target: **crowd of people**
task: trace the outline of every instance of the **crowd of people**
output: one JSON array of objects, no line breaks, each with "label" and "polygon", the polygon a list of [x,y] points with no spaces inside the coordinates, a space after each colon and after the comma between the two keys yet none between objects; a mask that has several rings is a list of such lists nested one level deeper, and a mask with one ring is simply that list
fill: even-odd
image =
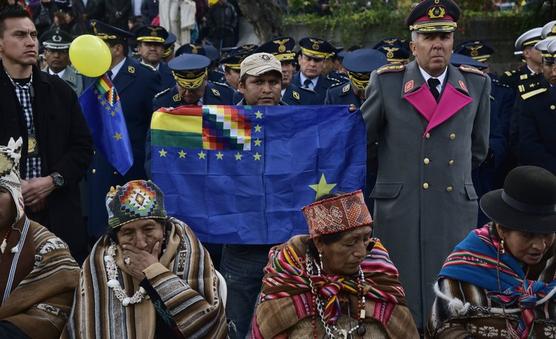
[{"label": "crowd of people", "polygon": [[[515,40],[515,52],[524,60],[520,68],[498,75],[490,72],[488,62],[494,51],[485,41],[473,40],[453,46],[460,9],[452,0],[423,0],[412,9],[405,21],[412,39],[385,38],[372,48],[355,47],[343,50],[322,39],[278,37],[262,44],[237,46],[222,35],[210,44],[183,43],[173,25],[147,21],[131,31],[126,23],[96,18],[88,21],[84,31],[67,30],[61,25],[49,26],[41,35],[36,16],[15,2],[0,11],[0,122],[0,292],[0,338],[422,338],[556,338],[556,141],[554,132],[556,103],[556,20],[524,32]],[[353,114],[360,114],[367,130],[367,183],[360,191],[331,193],[303,208],[308,234],[295,236],[285,243],[237,244],[201,243],[186,221],[167,214],[162,190],[150,180],[151,115],[161,108],[203,105],[275,106],[282,105],[347,105]],[[99,79],[84,76],[71,65],[68,51],[74,37],[87,31],[107,44],[112,60],[104,77],[116,89],[135,162],[123,175],[94,144],[78,97]],[[225,8],[212,19],[222,24]],[[212,9],[227,3],[209,1]],[[118,10],[105,9],[118,18]]]}]

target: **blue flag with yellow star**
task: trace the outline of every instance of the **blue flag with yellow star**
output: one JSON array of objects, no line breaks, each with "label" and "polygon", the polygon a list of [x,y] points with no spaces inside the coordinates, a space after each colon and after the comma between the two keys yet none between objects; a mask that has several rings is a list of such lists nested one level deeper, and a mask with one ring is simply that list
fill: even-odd
[{"label": "blue flag with yellow star", "polygon": [[91,131],[93,140],[96,148],[119,173],[123,175],[130,169],[133,164],[133,155],[125,120],[118,95],[115,88],[107,75],[98,78],[98,79],[82,93],[79,99],[84,116]]},{"label": "blue flag with yellow star", "polygon": [[203,242],[238,244],[272,244],[284,242],[294,235],[309,233],[300,209],[322,195],[333,192],[347,192],[364,188],[366,169],[366,131],[360,112],[349,112],[347,106],[183,106],[173,109],[161,109],[153,114],[151,125],[151,171],[153,180],[165,194],[165,203],[168,214],[185,221]]}]

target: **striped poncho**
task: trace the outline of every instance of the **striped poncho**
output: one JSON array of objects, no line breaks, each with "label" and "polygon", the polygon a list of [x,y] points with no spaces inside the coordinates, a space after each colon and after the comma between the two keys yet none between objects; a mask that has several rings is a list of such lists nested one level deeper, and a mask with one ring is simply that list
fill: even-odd
[{"label": "striped poncho", "polygon": [[[314,300],[311,290],[310,279],[325,299],[324,320],[330,324],[334,324],[345,315],[350,314],[354,317],[358,314],[355,309],[348,311],[342,307],[340,299],[349,299],[352,306],[357,305],[357,278],[333,275],[311,276],[307,273],[305,262],[309,236],[295,236],[286,243],[271,249],[263,281],[263,286],[253,321],[252,338],[274,338],[294,331],[308,319],[318,317]],[[405,293],[398,279],[398,271],[390,260],[387,252],[378,239],[372,239],[374,245],[360,265],[365,277],[363,288],[366,299],[365,309],[366,315],[365,322],[379,326],[388,338],[418,338],[416,327],[409,310],[405,305]],[[303,333],[303,337],[312,337],[312,333]]]},{"label": "striped poncho", "polygon": [[[71,338],[136,339],[151,339],[160,337],[160,333],[155,333],[157,316],[176,331],[176,337],[191,338],[226,338],[227,328],[222,300],[218,293],[219,281],[209,255],[188,226],[177,219],[170,218],[171,227],[167,235],[167,244],[159,263],[154,264],[145,270],[150,272],[145,275],[156,296],[154,302],[152,296],[139,303],[124,307],[107,284],[108,280],[104,258],[111,241],[107,235],[99,239],[83,266],[74,306],[65,336]],[[139,288],[139,282],[118,268],[118,279],[129,297]]]}]

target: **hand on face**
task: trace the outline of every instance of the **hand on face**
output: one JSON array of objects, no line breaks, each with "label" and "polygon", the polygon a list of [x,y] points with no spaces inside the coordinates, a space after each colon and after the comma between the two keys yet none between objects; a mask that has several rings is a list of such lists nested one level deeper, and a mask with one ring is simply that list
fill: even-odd
[{"label": "hand on face", "polygon": [[141,250],[129,244],[122,244],[122,253],[124,260],[125,270],[138,280],[141,280],[145,278],[143,271],[150,266],[155,263],[159,262],[159,256],[161,247],[161,243],[157,242],[153,247],[151,253],[145,250]]}]

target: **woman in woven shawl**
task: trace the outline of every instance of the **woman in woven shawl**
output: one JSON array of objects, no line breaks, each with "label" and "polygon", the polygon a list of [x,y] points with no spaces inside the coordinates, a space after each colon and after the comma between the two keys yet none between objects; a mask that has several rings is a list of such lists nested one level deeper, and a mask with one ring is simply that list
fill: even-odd
[{"label": "woman in woven shawl", "polygon": [[404,291],[398,280],[398,271],[390,260],[387,252],[378,239],[372,237],[372,220],[360,190],[352,193],[330,195],[302,209],[309,228],[309,235],[295,236],[286,243],[272,248],[269,254],[269,262],[265,269],[262,289],[252,324],[252,338],[418,338],[416,327],[409,310],[405,304]]},{"label": "woman in woven shawl", "polygon": [[111,190],[107,195],[107,201],[109,232],[97,241],[90,255],[84,263],[72,315],[67,327],[67,334],[72,338],[134,339],[201,338],[226,338],[227,330],[223,303],[219,293],[219,281],[209,256],[192,231],[186,224],[176,219],[167,217],[163,202],[163,192],[151,181],[135,180]]},{"label": "woman in woven shawl", "polygon": [[554,272],[554,243],[556,228],[556,177],[548,171],[534,166],[516,167],[509,173],[502,189],[489,192],[481,198],[480,207],[493,222],[471,232],[454,250],[447,258],[434,287],[436,295],[427,329],[429,338],[556,338],[556,284]]},{"label": "woman in woven shawl", "polygon": [[[44,227],[29,219],[24,213],[24,200],[22,196],[19,169],[20,152],[23,142],[20,137],[16,142],[11,138],[7,146],[0,146],[0,299],[0,338],[21,339],[50,339],[59,338],[71,309],[74,291],[77,285],[79,273],[79,266],[71,256],[67,245]],[[74,226],[68,223],[68,227]]]}]

